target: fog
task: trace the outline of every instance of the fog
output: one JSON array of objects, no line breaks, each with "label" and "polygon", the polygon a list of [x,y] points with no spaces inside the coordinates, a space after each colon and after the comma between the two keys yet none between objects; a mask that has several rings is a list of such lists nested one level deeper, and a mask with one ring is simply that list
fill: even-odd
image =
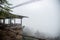
[{"label": "fog", "polygon": [[[25,26],[30,28],[31,30],[31,31],[35,32],[35,31],[39,30],[39,31],[51,36],[56,37],[54,36],[58,36],[59,32],[59,0],[41,0],[39,1],[34,2],[30,3],[29,3],[25,5],[20,6],[13,9],[12,8],[13,12],[12,13],[14,14],[27,16],[30,18],[24,18],[23,21],[23,25],[25,25]],[[10,0],[10,3],[14,4],[12,6],[12,7],[18,4],[23,3],[27,1],[30,1],[28,0],[17,0],[19,1],[14,0]]]}]

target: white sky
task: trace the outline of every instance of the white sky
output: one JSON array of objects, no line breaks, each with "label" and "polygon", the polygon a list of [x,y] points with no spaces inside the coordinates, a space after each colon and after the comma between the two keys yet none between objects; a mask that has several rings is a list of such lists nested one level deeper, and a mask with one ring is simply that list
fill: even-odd
[{"label": "white sky", "polygon": [[[24,5],[13,9],[13,13],[15,14],[28,16],[30,18],[23,19],[23,25],[25,25],[25,26],[30,28],[35,31],[38,30],[41,32],[52,35],[53,36],[54,36],[58,35],[59,21],[59,15],[58,6],[59,8],[58,0],[43,0],[35,2],[28,4]],[[30,1],[28,0],[10,0],[10,3],[14,4],[12,5],[14,6],[18,4],[23,3],[27,1]]]}]

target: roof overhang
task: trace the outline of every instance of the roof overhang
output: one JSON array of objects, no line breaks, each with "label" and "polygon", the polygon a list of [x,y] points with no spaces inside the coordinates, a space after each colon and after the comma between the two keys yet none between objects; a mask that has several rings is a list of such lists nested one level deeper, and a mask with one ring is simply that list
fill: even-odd
[{"label": "roof overhang", "polygon": [[29,18],[26,16],[18,15],[10,13],[9,14],[7,13],[9,15],[5,16],[2,16],[1,14],[0,19],[10,19],[13,18],[11,19],[17,18],[21,19],[24,18]]}]

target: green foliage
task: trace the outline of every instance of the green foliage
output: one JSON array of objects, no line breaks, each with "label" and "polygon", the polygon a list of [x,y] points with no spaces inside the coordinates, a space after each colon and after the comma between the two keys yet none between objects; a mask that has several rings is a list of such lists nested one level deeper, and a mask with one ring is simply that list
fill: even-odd
[{"label": "green foliage", "polygon": [[8,1],[6,0],[0,0],[0,18],[3,18],[10,15],[8,14],[11,12],[11,8],[8,6],[10,5]]},{"label": "green foliage", "polygon": [[5,5],[3,4],[10,5],[12,4],[9,4],[7,0],[0,0],[0,4]]},{"label": "green foliage", "polygon": [[9,12],[7,11],[11,11],[9,5],[10,5],[7,0],[0,0],[0,12],[1,10],[4,11],[2,10]]}]

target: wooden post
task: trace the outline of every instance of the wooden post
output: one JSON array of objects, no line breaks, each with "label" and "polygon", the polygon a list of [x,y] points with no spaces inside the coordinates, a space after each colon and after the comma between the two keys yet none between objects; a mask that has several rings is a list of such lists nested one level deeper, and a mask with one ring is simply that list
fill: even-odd
[{"label": "wooden post", "polygon": [[23,35],[23,40],[25,40],[24,36]]},{"label": "wooden post", "polygon": [[11,25],[11,17],[9,20],[9,24]]},{"label": "wooden post", "polygon": [[15,18],[14,20],[14,25],[15,23]]},{"label": "wooden post", "polygon": [[5,24],[5,17],[3,20],[3,24]]},{"label": "wooden post", "polygon": [[21,19],[21,28],[22,26],[22,17]]},{"label": "wooden post", "polygon": [[[24,36],[22,36],[22,40],[25,40]],[[22,17],[21,19],[21,28],[22,26]],[[23,29],[22,30],[23,32]]]},{"label": "wooden post", "polygon": [[8,19],[8,24],[10,24],[10,20],[9,22],[10,19]]},{"label": "wooden post", "polygon": [[0,19],[0,23],[2,23],[2,19]]},{"label": "wooden post", "polygon": [[0,18],[0,22],[1,24],[1,20]]}]

